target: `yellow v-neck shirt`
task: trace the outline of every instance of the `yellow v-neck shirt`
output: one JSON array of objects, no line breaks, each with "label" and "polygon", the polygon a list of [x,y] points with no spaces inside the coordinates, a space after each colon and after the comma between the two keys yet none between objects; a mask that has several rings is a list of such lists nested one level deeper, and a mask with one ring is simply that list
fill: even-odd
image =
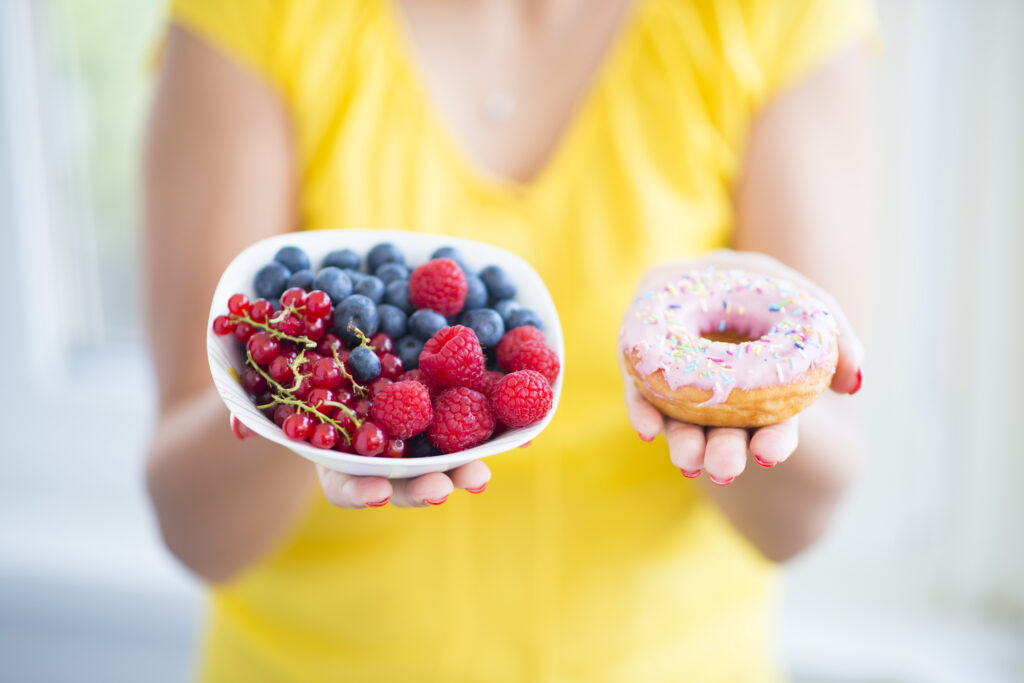
[{"label": "yellow v-neck shirt", "polygon": [[870,8],[860,0],[642,0],[635,6],[550,158],[531,183],[487,180],[474,167],[431,105],[394,9],[386,0],[173,0],[172,18],[269,83],[292,118],[301,175],[300,217],[304,228],[378,228],[437,232],[491,242],[525,257],[547,282],[564,325],[567,356],[563,397],[553,423],[530,447],[487,459],[494,478],[482,496],[459,492],[437,509],[333,509],[319,494],[285,543],[234,582],[214,590],[202,669],[204,681],[762,681],[775,680],[771,616],[775,571],[670,462],[663,440],[643,444],[626,420],[616,350],[617,325],[641,273],[655,263],[694,255],[729,243],[734,219],[730,193],[742,163],[745,138],[755,113],[770,97],[873,30]]}]

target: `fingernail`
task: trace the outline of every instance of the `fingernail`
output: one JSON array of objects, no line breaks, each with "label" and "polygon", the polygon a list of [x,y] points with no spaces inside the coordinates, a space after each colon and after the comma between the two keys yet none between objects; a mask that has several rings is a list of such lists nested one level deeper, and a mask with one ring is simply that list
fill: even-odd
[{"label": "fingernail", "polygon": [[759,465],[766,468],[770,468],[775,466],[778,462],[770,462],[763,459],[759,456],[753,453],[753,457],[757,463]]},{"label": "fingernail", "polygon": [[231,428],[232,432],[237,439],[242,440],[247,439],[249,430],[239,421],[237,417],[233,416],[231,418]]},{"label": "fingernail", "polygon": [[476,494],[482,493],[486,489],[488,484],[484,483],[482,486],[475,488],[466,488],[465,490],[471,493]]},{"label": "fingernail", "polygon": [[857,382],[855,386],[849,393],[849,395],[853,395],[857,393],[861,389],[862,385],[863,379],[862,369],[858,369],[857,376]]},{"label": "fingernail", "polygon": [[701,474],[701,470],[699,469],[692,471],[688,471],[684,469],[680,468],[680,472],[686,477],[691,479],[697,477]]},{"label": "fingernail", "polygon": [[646,442],[652,442],[656,437],[656,435],[649,438],[648,438],[643,434],[639,432],[638,431],[638,435],[640,439]]},{"label": "fingernail", "polygon": [[388,504],[390,500],[391,496],[389,496],[379,501],[373,502],[365,504],[369,507],[381,507]]},{"label": "fingernail", "polygon": [[424,499],[427,504],[435,506],[440,505],[443,503],[449,498],[449,494],[438,500]]},{"label": "fingernail", "polygon": [[735,477],[728,477],[724,479],[719,479],[715,477],[709,473],[708,476],[711,481],[715,484],[719,486],[724,486],[728,485],[733,482]]}]

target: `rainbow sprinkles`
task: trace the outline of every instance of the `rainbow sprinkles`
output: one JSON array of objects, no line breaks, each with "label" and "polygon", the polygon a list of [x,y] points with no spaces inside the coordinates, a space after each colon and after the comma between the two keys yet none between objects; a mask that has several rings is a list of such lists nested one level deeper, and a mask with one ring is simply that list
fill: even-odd
[{"label": "rainbow sprinkles", "polygon": [[[703,406],[726,402],[733,388],[748,389],[790,384],[830,360],[837,343],[838,330],[835,321],[821,302],[785,281],[742,271],[707,269],[690,272],[646,293],[637,300],[620,333],[620,347],[625,352],[635,351],[641,360],[636,367],[645,376],[661,370],[669,387],[674,390],[682,386],[692,386],[713,392]],[[708,339],[726,332],[740,340],[736,342]]]}]

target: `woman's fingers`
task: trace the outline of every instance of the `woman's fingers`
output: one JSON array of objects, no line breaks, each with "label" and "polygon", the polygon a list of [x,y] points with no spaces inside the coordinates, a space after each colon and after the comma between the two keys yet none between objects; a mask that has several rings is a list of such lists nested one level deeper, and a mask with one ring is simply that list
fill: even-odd
[{"label": "woman's fingers", "polygon": [[771,467],[786,460],[796,449],[798,442],[798,418],[794,416],[778,424],[765,427],[756,430],[750,439],[750,452],[760,466]]},{"label": "woman's fingers", "polygon": [[487,486],[491,477],[491,473],[487,465],[480,461],[476,460],[461,466],[447,473],[456,489],[463,489],[472,493],[481,493]]},{"label": "woman's fingers", "polygon": [[681,470],[684,475],[690,478],[696,477],[704,467],[705,443],[705,435],[703,427],[673,420],[665,420],[665,426],[666,440],[668,444],[672,463]]},{"label": "woman's fingers", "polygon": [[704,455],[704,469],[715,484],[724,485],[729,483],[744,470],[746,463],[748,438],[746,430],[735,428],[709,428],[706,432],[706,445]]},{"label": "woman's fingers", "polygon": [[386,478],[378,477],[358,477],[326,468],[318,465],[317,470],[323,492],[327,500],[335,506],[348,509],[358,509],[368,507],[377,507],[387,504],[393,496],[393,486]]},{"label": "woman's fingers", "polygon": [[392,482],[394,493],[391,500],[391,504],[401,507],[424,507],[428,505],[440,505],[446,501],[455,488],[451,478],[442,472],[433,472],[411,479],[396,480]]},{"label": "woman's fingers", "polygon": [[633,382],[632,377],[624,373],[625,391],[625,399],[628,419],[643,441],[653,441],[663,429],[665,421],[660,412],[643,398]]}]

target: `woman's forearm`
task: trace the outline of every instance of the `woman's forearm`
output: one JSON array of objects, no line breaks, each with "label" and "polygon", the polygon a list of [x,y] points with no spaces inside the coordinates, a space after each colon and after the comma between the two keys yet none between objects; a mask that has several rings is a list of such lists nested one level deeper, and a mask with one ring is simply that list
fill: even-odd
[{"label": "woman's forearm", "polygon": [[147,469],[147,483],[166,545],[186,566],[207,581],[220,582],[230,578],[279,543],[309,504],[315,481],[315,469],[304,460],[261,438],[252,438],[241,441],[234,437],[228,423],[228,413],[213,387],[164,411],[153,438]]},{"label": "woman's forearm", "polygon": [[704,489],[741,533],[770,560],[781,562],[790,559],[812,544],[827,528],[839,499],[852,481],[857,468],[861,451],[860,437],[846,396],[827,394],[800,415],[800,443],[796,451],[784,462],[770,469],[759,467],[751,457],[745,472],[728,486],[717,486],[705,480]]}]

